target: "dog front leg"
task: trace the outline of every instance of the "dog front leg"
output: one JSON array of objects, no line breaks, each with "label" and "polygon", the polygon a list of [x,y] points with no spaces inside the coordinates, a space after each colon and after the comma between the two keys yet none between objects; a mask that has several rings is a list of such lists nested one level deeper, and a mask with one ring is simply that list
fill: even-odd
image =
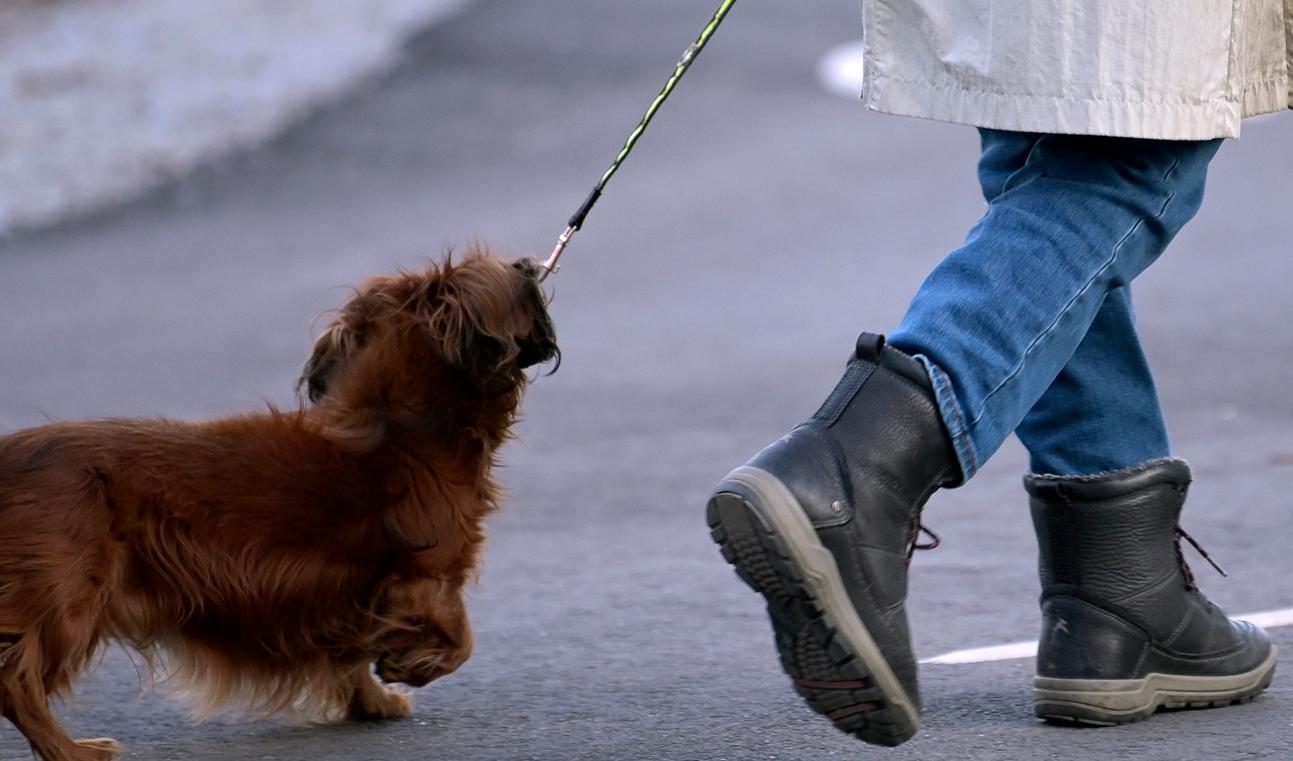
[{"label": "dog front leg", "polygon": [[407,691],[394,685],[382,685],[371,673],[370,668],[367,664],[353,672],[350,682],[350,695],[347,707],[346,718],[351,721],[376,721],[403,718],[411,712],[411,698]]}]

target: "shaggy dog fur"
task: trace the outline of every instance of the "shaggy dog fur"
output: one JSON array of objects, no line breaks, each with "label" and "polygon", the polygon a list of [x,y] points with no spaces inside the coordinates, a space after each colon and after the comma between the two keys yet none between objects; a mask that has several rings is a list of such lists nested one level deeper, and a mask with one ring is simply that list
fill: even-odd
[{"label": "shaggy dog fur", "polygon": [[555,338],[532,260],[505,263],[475,251],[460,262],[369,281],[359,288],[318,340],[300,381],[313,405],[194,423],[157,419],[58,423],[0,436],[0,709],[46,761],[103,761],[121,751],[111,739],[72,741],[49,712],[49,699],[67,693],[74,679],[107,641],[122,642],[161,666],[165,678],[193,691],[205,710],[228,704],[257,712],[298,711],[317,718],[367,720],[403,717],[411,707],[405,691],[375,681],[421,686],[460,667],[473,644],[462,588],[473,575],[484,538],[482,518],[497,506],[501,491],[491,475],[495,450],[508,436],[526,380],[524,368],[556,357]]}]

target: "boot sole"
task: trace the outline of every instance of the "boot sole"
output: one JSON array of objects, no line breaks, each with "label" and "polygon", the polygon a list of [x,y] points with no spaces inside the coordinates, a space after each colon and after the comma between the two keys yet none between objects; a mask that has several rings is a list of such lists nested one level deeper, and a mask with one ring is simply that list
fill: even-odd
[{"label": "boot sole", "polygon": [[1215,677],[1193,677],[1163,674],[1152,674],[1137,680],[1082,680],[1036,677],[1033,685],[1036,715],[1048,721],[1103,726],[1126,724],[1147,719],[1159,710],[1212,708],[1250,702],[1268,687],[1274,675],[1277,659],[1277,650],[1272,646],[1270,655],[1257,669],[1239,675]]},{"label": "boot sole", "polygon": [[740,578],[766,599],[783,670],[792,678],[796,690],[814,710],[830,719],[838,729],[870,743],[894,747],[913,737],[919,726],[919,711],[902,686],[850,601],[832,554],[822,545],[800,504],[780,480],[766,471],[746,466],[735,470],[721,483],[706,508],[712,538]]}]

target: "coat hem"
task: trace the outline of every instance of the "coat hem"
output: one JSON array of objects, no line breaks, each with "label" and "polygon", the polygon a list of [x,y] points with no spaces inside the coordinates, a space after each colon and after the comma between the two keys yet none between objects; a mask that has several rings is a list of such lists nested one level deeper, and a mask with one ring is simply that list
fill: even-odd
[{"label": "coat hem", "polygon": [[1284,110],[1293,109],[1293,79],[1283,74],[1252,80],[1244,92],[1242,113],[1245,118]]},{"label": "coat hem", "polygon": [[882,76],[873,69],[862,98],[869,109],[879,112],[1011,131],[1093,135],[1172,140],[1202,140],[1239,137],[1241,118],[1290,108],[1288,77],[1283,74],[1249,82],[1240,101],[1219,100],[1205,103],[1177,103],[1162,101],[1122,100],[994,93],[951,85],[938,85]]}]

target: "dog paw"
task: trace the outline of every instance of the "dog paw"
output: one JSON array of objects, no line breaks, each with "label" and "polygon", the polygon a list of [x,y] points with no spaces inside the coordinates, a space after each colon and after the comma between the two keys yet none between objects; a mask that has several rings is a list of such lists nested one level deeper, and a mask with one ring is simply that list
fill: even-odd
[{"label": "dog paw", "polygon": [[75,741],[79,749],[74,761],[111,761],[124,752],[124,748],[112,738],[95,738]]},{"label": "dog paw", "polygon": [[411,712],[412,704],[410,695],[405,691],[397,687],[378,685],[374,683],[372,687],[355,696],[348,709],[348,718],[353,721],[376,721],[403,718]]}]

